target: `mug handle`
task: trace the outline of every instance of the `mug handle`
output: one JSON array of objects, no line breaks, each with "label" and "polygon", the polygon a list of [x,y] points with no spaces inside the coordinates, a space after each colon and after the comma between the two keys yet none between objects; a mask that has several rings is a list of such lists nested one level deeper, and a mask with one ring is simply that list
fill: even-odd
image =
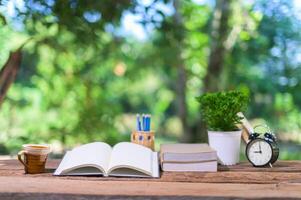
[{"label": "mug handle", "polygon": [[25,151],[24,150],[20,150],[22,151],[18,152],[18,160],[27,168],[28,168],[27,164],[25,164],[24,160],[22,158],[23,154],[24,156]]}]

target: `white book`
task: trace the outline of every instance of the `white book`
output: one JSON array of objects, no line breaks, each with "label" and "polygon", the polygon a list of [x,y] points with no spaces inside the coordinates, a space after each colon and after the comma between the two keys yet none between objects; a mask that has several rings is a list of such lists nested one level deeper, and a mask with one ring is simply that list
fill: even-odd
[{"label": "white book", "polygon": [[217,170],[217,161],[207,161],[207,162],[189,163],[163,163],[162,168],[163,171],[182,172],[216,172]]},{"label": "white book", "polygon": [[113,147],[105,143],[101,142],[94,142],[77,147],[72,150],[67,152],[64,157],[59,166],[54,173],[54,175],[92,175],[115,176],[142,177],[159,177],[158,154],[143,146],[136,144],[128,142],[122,142],[117,144]]},{"label": "white book", "polygon": [[207,144],[202,143],[198,144],[189,144],[180,143],[176,144],[161,144],[161,151],[160,149],[161,157],[161,164],[167,162],[174,162],[178,163],[181,162],[185,163],[196,162],[201,162],[208,161],[217,160],[217,154],[215,150],[213,149]]}]

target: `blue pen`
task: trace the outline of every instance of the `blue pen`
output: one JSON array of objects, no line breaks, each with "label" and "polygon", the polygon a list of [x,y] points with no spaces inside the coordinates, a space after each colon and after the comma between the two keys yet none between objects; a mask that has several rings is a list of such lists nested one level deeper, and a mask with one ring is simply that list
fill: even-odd
[{"label": "blue pen", "polygon": [[148,131],[148,128],[149,118],[147,114],[145,116],[145,120],[144,121],[145,123],[144,127],[144,131]]},{"label": "blue pen", "polygon": [[147,113],[145,116],[145,120],[144,131],[147,131],[147,122],[148,124],[147,117]]},{"label": "blue pen", "polygon": [[137,114],[137,131],[141,131],[141,127],[140,116],[141,115]]},{"label": "blue pen", "polygon": [[144,126],[145,130],[143,131],[148,131],[148,115],[146,113],[145,118],[145,128]]},{"label": "blue pen", "polygon": [[148,123],[147,130],[150,131],[151,125],[150,127],[151,123],[151,120],[152,116],[150,115],[148,115]]},{"label": "blue pen", "polygon": [[145,131],[145,116],[146,115],[142,114],[142,130]]},{"label": "blue pen", "polygon": [[142,126],[143,126],[140,115],[139,118],[139,131],[142,131]]},{"label": "blue pen", "polygon": [[150,128],[150,115],[147,115],[147,128],[146,126],[147,131],[151,131],[149,130]]}]

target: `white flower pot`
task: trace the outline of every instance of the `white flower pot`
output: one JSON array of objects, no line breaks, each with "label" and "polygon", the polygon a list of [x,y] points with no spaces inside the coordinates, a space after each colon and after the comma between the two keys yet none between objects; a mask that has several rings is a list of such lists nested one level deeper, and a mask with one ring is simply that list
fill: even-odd
[{"label": "white flower pot", "polygon": [[238,163],[239,162],[241,138],[242,130],[238,130],[240,131],[219,132],[221,131],[208,131],[208,135],[209,143],[210,146],[217,151],[218,161],[220,164],[225,165],[234,165]]}]

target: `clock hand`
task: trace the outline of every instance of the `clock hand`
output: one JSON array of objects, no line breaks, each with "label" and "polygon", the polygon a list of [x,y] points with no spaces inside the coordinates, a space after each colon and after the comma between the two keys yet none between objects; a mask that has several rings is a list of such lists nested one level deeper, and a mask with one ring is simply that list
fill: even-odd
[{"label": "clock hand", "polygon": [[252,153],[263,153],[260,151],[255,151]]},{"label": "clock hand", "polygon": [[259,149],[260,153],[262,153],[261,146],[260,142],[261,143],[260,141],[259,143]]}]

